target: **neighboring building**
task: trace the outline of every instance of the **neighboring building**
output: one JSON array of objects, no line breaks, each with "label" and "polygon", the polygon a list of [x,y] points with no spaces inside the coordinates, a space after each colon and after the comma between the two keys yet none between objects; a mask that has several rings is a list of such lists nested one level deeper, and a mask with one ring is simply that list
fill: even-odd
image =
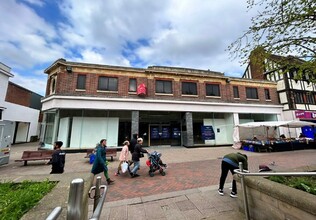
[{"label": "neighboring building", "polygon": [[9,138],[11,144],[30,142],[38,139],[40,126],[39,125],[39,120],[41,105],[41,100],[42,96],[39,95],[9,81],[9,78],[14,76],[10,72],[11,68],[1,63],[0,64],[0,117],[0,124],[5,125],[4,129],[6,134],[5,136]]},{"label": "neighboring building", "polygon": [[[41,141],[47,146],[51,146],[54,141],[59,140],[63,141],[65,147],[76,148],[91,148],[102,138],[107,138],[109,146],[121,146],[125,138],[130,139],[132,133],[137,133],[144,138],[144,145],[155,146],[165,145],[174,146],[209,146],[233,144],[233,129],[236,124],[252,121],[267,121],[282,120],[282,107],[279,102],[276,90],[276,83],[262,80],[254,80],[226,77],[223,73],[185,68],[151,66],[146,69],[70,62],[60,58],[44,71],[48,76],[46,95],[42,100],[43,121]],[[267,90],[270,96],[266,96]]]},{"label": "neighboring building", "polygon": [[[268,80],[277,83],[277,90],[280,102],[283,106],[283,110],[284,120],[301,120],[313,122],[316,122],[316,84],[309,81],[308,73],[304,73],[299,81],[297,77],[297,69],[290,67],[289,64],[304,63],[304,61],[295,57],[291,56],[286,57],[274,55],[268,55],[262,56],[262,50],[258,49],[251,53],[248,66],[243,76],[243,78],[259,80]],[[290,133],[292,137],[298,137],[302,131],[307,136],[313,138],[316,131],[316,128],[308,127],[304,127],[301,129],[291,129]],[[268,94],[264,95],[268,97]]]}]

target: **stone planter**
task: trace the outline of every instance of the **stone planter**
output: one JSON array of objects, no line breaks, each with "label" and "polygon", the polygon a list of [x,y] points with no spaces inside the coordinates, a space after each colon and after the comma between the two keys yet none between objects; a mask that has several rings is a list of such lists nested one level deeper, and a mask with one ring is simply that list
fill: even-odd
[{"label": "stone planter", "polygon": [[[300,190],[295,189],[279,183],[271,181],[263,177],[247,176],[244,181],[246,186],[248,203],[250,218],[256,220],[270,219],[278,220],[276,219],[297,220],[316,220],[316,196]],[[244,206],[244,200],[240,182],[240,178],[235,174],[233,178],[237,181],[238,199],[239,208],[240,212],[245,213]],[[316,170],[316,166],[312,167],[306,167],[293,170],[290,172],[314,171]]]}]

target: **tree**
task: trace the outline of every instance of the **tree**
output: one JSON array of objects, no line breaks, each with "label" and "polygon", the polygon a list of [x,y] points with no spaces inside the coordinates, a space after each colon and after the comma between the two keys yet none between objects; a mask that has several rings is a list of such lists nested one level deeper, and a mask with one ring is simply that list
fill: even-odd
[{"label": "tree", "polygon": [[295,67],[301,75],[307,70],[316,78],[316,0],[247,0],[249,10],[259,10],[258,14],[252,18],[252,25],[245,33],[229,46],[232,57],[236,58],[239,57],[243,63],[247,63],[250,52],[259,47],[264,51],[263,56],[268,56],[272,54],[283,56],[292,55],[302,60],[304,62],[295,62]]}]

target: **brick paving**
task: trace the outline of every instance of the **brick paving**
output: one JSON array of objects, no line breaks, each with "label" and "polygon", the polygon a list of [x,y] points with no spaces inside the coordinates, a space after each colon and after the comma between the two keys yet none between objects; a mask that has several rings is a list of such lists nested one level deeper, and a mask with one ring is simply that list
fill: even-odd
[{"label": "brick paving", "polygon": [[[230,152],[236,152],[238,151],[230,147],[202,148],[196,148],[188,149],[181,147],[151,147],[146,149],[152,151],[156,150],[162,153],[162,161],[168,164],[168,169],[166,169],[166,176],[161,176],[158,171],[153,178],[148,175],[148,168],[145,163],[146,157],[141,159],[141,167],[139,171],[140,177],[132,178],[127,173],[120,176],[114,176],[118,163],[117,159],[110,163],[109,168],[110,177],[116,182],[108,188],[106,200],[102,213],[102,219],[220,219],[226,219],[235,216],[233,219],[242,219],[238,214],[238,207],[237,200],[233,199],[228,196],[218,196],[217,189],[220,173],[221,157]],[[257,173],[259,164],[266,164],[276,171],[285,171],[297,167],[312,165],[316,165],[316,150],[301,150],[299,151],[294,151],[271,153],[258,153],[243,151],[242,152],[247,154],[249,159],[249,170]],[[28,143],[30,144],[17,145],[13,146],[11,153],[10,164],[0,167],[0,176],[46,174],[50,172],[50,166],[46,165],[42,161],[34,162],[30,162],[28,166],[23,166],[23,163],[14,162],[14,159],[18,159],[21,157],[23,150],[33,150],[37,149],[36,143]],[[85,153],[75,153],[73,154],[67,154],[65,171],[64,175],[75,172],[90,172],[92,166],[88,163],[88,159],[84,158]],[[226,183],[226,192],[229,193],[229,184],[233,178],[229,174]],[[101,175],[103,185],[105,182],[104,176]],[[90,200],[90,212],[92,208],[92,200]],[[268,165],[274,160],[275,165]]]}]

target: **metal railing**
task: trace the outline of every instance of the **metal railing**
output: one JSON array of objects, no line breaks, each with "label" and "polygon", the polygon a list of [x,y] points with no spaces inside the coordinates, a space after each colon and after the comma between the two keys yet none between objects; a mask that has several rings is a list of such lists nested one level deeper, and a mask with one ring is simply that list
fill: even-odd
[{"label": "metal railing", "polygon": [[242,187],[244,202],[243,200],[246,218],[247,220],[251,219],[250,218],[248,203],[246,188],[244,181],[244,177],[247,176],[316,176],[316,172],[284,172],[260,173],[251,173],[247,170],[243,170],[243,167],[242,162],[239,162],[239,169],[235,169],[234,171],[241,179],[241,189]]},{"label": "metal railing", "polygon": [[57,220],[60,214],[61,214],[62,208],[59,206],[55,208],[49,215],[46,219],[47,220]]},{"label": "metal railing", "polygon": [[[94,199],[93,214],[90,219],[91,220],[99,220],[105,200],[107,191],[107,186],[105,185],[101,185],[101,178],[99,175],[96,180],[96,186],[91,187],[91,188],[89,191],[89,198]],[[94,197],[91,197],[91,192],[94,191]],[[101,195],[101,189],[103,189],[103,193]]]},{"label": "metal railing", "polygon": [[[72,180],[70,186],[67,211],[67,220],[76,220],[85,219],[83,215],[84,215],[83,210],[84,210],[83,203],[83,197],[84,183],[83,179],[80,178]],[[100,217],[105,200],[106,195],[107,191],[107,185],[101,185],[101,176],[98,176],[96,180],[96,186],[91,187],[89,191],[89,198],[94,199],[93,216],[89,219],[94,220],[98,220]],[[57,220],[62,211],[62,207],[56,207],[49,215],[45,220]],[[91,192],[94,191],[94,197],[91,198]],[[101,195],[101,189],[103,189],[103,193]]]}]

